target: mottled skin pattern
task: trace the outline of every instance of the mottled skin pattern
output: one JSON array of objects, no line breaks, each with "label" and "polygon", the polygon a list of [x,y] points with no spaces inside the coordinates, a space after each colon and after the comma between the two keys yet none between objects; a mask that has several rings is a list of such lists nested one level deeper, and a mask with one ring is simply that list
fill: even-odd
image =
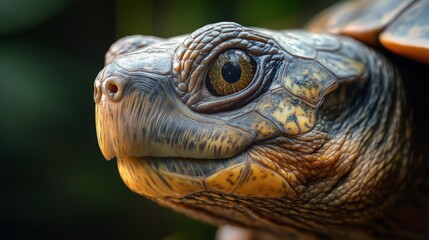
[{"label": "mottled skin pattern", "polygon": [[[160,204],[202,220],[219,225],[230,224],[252,229],[266,239],[305,239],[330,238],[347,239],[406,238],[423,239],[428,236],[427,207],[418,190],[426,170],[414,131],[416,127],[411,116],[411,108],[407,105],[404,87],[399,73],[383,56],[350,38],[302,31],[277,31],[247,28],[235,23],[220,23],[206,26],[189,35],[165,40],[135,36],[119,40],[106,56],[106,66],[98,75],[94,84],[95,91],[97,135],[101,150],[108,160],[116,156],[121,177],[130,189]],[[243,90],[227,96],[213,96],[207,89],[206,76],[211,64],[220,54],[229,49],[237,49],[246,53],[255,60],[257,67],[252,82]]]}]

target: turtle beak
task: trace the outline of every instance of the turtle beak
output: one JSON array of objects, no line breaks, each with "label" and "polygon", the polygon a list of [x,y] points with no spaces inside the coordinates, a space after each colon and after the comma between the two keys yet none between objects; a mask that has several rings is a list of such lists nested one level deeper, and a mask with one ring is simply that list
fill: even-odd
[{"label": "turtle beak", "polygon": [[149,53],[141,52],[123,56],[108,65],[100,73],[94,83],[94,98],[96,105],[96,122],[97,136],[100,148],[104,156],[108,160],[115,157],[121,159],[128,157],[169,157],[207,159],[222,159],[232,157],[246,148],[252,143],[254,136],[243,130],[226,125],[224,121],[198,115],[190,110],[177,96],[174,90],[174,84],[171,78],[171,55],[167,53]]}]

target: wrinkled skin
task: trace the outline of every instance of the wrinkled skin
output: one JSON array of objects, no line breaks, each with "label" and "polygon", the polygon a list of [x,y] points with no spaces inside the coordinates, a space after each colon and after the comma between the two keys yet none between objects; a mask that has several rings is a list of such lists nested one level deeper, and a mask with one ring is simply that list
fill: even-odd
[{"label": "wrinkled skin", "polygon": [[[349,38],[323,34],[314,34],[303,31],[275,31],[247,28],[234,23],[219,23],[206,26],[189,35],[165,40],[135,36],[119,40],[106,55],[106,65],[96,78],[94,85],[95,92],[97,136],[101,150],[106,159],[117,158],[120,175],[131,190],[163,205],[201,220],[218,225],[230,224],[250,229],[267,238],[313,239],[330,237],[339,239],[422,238],[427,234],[427,209],[418,190],[424,174],[423,155],[416,146],[413,122],[400,76],[390,62],[376,52]],[[257,64],[252,82],[241,91],[225,96],[215,96],[209,91],[206,80],[209,69],[218,56],[229,49],[238,49],[249,55]],[[421,208],[415,208],[417,201]]]}]

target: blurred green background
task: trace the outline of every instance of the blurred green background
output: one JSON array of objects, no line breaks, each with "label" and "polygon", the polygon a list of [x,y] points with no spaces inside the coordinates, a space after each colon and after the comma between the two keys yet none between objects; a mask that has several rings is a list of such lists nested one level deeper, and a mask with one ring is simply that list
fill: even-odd
[{"label": "blurred green background", "polygon": [[42,238],[75,239],[99,238],[116,239],[212,239],[216,229],[160,207],[128,190],[119,177],[115,161],[105,162],[97,146],[94,123],[93,80],[103,66],[104,54],[115,40],[125,35],[142,34],[168,37],[191,32],[206,24],[221,21],[235,21],[244,25],[278,29],[299,27],[317,12],[336,1],[267,0],[263,1],[252,0],[166,1],[104,0],[85,1],[61,0],[0,0],[0,155],[1,159],[0,178],[2,183],[0,217],[0,239],[27,239]]}]

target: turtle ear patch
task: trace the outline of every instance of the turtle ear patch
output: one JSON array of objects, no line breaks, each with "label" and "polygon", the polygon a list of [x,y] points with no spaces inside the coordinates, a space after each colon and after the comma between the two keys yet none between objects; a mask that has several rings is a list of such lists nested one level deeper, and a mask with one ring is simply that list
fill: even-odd
[{"label": "turtle ear patch", "polygon": [[278,79],[280,83],[278,87],[267,93],[262,96],[256,108],[259,114],[272,122],[284,135],[295,135],[307,133],[317,124],[318,111],[326,96],[337,89],[344,83],[362,81],[362,77],[365,76],[365,68],[363,63],[353,58],[344,55],[338,52],[331,53],[329,52],[319,51],[317,59],[309,60],[296,58],[291,62],[286,64]]},{"label": "turtle ear patch", "polygon": [[310,105],[314,107],[318,105],[322,98],[330,92],[338,87],[338,82],[336,78],[329,72],[318,64],[313,61],[301,61],[297,60],[290,63],[286,68],[285,73],[282,77],[283,77],[282,82],[283,87],[292,94],[298,97]]}]

